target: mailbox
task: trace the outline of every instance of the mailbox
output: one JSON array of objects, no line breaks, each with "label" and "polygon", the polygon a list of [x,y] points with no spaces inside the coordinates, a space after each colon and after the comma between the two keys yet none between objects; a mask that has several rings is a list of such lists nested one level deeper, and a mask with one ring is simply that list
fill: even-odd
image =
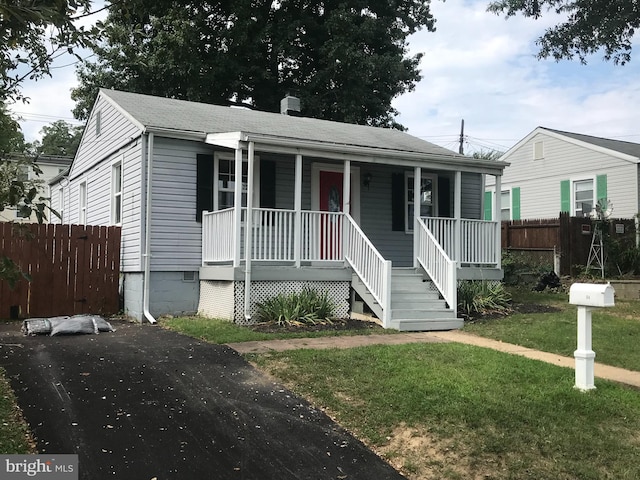
[{"label": "mailbox", "polygon": [[574,305],[598,307],[610,307],[614,306],[614,289],[609,283],[605,284],[596,284],[574,283],[570,288],[569,302]]}]

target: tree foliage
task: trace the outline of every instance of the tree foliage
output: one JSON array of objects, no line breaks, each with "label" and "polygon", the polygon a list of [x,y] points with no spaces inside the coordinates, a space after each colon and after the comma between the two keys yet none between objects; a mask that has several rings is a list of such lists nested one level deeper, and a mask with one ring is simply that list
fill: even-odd
[{"label": "tree foliage", "polygon": [[50,74],[50,68],[53,61],[60,52],[74,53],[74,48],[87,46],[97,32],[97,28],[85,29],[74,22],[79,16],[88,15],[92,0],[44,0],[14,1],[0,0],[0,101],[15,101],[24,99],[20,90],[21,83],[26,79],[36,80]]},{"label": "tree foliage", "polygon": [[100,86],[188,100],[220,104],[242,102],[264,111],[278,111],[281,99],[287,94],[299,96],[302,101],[302,115],[345,122],[397,127],[390,101],[401,93],[412,90],[420,77],[418,67],[421,55],[408,56],[407,36],[421,28],[435,29],[428,2],[416,0],[327,0],[318,2],[306,0],[225,0],[218,2],[198,2],[186,0],[132,0],[112,5],[105,24],[104,42],[94,48],[97,61],[83,65],[78,72],[80,86],[71,93],[77,104],[74,113],[77,118],[86,119]]},{"label": "tree foliage", "polygon": [[[88,46],[98,32],[98,26],[87,29],[75,23],[79,18],[89,14],[91,0],[38,0],[20,1],[0,0],[0,211],[10,208],[16,209],[24,218],[35,214],[39,222],[46,220],[46,212],[49,208],[39,189],[40,181],[36,178],[41,172],[37,164],[27,154],[25,142],[18,123],[7,110],[8,103],[28,100],[22,94],[21,85],[26,79],[37,80],[49,74],[53,60],[62,52],[74,53],[75,48]],[[11,287],[20,278],[24,276],[12,259],[0,254],[0,278],[8,281]],[[24,172],[33,172],[33,178]]]},{"label": "tree foliage", "polygon": [[30,146],[32,152],[36,155],[48,155],[73,157],[77,150],[83,133],[84,127],[80,126],[74,126],[61,119],[41,128],[42,141],[35,140]]},{"label": "tree foliage", "polygon": [[640,2],[625,0],[497,0],[489,3],[489,10],[510,17],[519,13],[527,17],[538,19],[547,12],[553,11],[564,16],[566,20],[546,30],[537,42],[540,47],[539,58],[551,57],[557,60],[578,58],[582,63],[586,63],[587,57],[602,51],[605,59],[623,65],[631,60],[632,39],[640,24]]}]

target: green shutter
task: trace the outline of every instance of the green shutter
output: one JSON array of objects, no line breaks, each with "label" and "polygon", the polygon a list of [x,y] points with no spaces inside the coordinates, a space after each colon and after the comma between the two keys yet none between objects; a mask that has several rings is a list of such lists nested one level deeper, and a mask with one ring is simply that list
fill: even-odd
[{"label": "green shutter", "polygon": [[520,212],[520,187],[515,187],[517,188],[512,188],[511,192],[512,210],[511,215],[512,213],[512,220],[520,220],[521,213]]},{"label": "green shutter", "polygon": [[484,219],[489,221],[492,220],[492,197],[493,193],[489,191],[487,191],[484,195]]},{"label": "green shutter", "polygon": [[561,197],[561,201],[560,212],[571,212],[571,189],[569,180],[565,180],[560,182]]},{"label": "green shutter", "polygon": [[602,175],[598,175],[596,178],[596,185],[597,201],[603,200],[607,200],[607,175],[606,174]]}]

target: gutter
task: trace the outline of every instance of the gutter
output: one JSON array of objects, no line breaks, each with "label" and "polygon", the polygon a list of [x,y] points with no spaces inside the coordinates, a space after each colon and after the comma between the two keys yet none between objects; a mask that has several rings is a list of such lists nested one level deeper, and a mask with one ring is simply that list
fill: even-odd
[{"label": "gutter", "polygon": [[364,161],[370,163],[387,163],[389,159],[401,161],[407,166],[419,167],[424,168],[426,162],[431,167],[447,170],[462,168],[466,171],[500,176],[509,163],[502,161],[475,159],[454,153],[449,154],[406,151],[351,145],[337,144],[252,133],[238,131],[240,132],[213,133],[206,136],[205,143],[233,148],[239,142],[253,142],[257,145],[292,154],[307,154],[315,156],[320,152],[329,158],[344,160]]},{"label": "gutter", "polygon": [[149,310],[150,284],[150,271],[151,255],[150,248],[151,244],[150,240],[151,234],[151,197],[152,176],[153,154],[153,146],[154,134],[150,131],[147,135],[147,177],[145,229],[145,250],[143,255],[144,261],[143,286],[143,317],[151,324],[158,323]]}]

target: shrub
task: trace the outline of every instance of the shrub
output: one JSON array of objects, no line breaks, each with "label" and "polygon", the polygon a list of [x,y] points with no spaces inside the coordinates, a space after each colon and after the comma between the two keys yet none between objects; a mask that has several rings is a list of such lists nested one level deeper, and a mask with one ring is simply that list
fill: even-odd
[{"label": "shrub", "polygon": [[493,282],[472,280],[459,282],[457,293],[458,295],[458,312],[467,317],[471,317],[475,315],[484,315],[494,313],[505,314],[510,312],[511,295],[507,292],[502,282]]},{"label": "shrub", "polygon": [[318,293],[318,292],[309,288],[304,288],[301,292],[288,294],[278,294],[278,295],[258,304],[258,315],[262,321],[270,322],[274,322],[280,325],[289,325],[299,323],[317,323],[318,321],[329,320],[333,314],[335,307],[329,298],[327,292]]}]

